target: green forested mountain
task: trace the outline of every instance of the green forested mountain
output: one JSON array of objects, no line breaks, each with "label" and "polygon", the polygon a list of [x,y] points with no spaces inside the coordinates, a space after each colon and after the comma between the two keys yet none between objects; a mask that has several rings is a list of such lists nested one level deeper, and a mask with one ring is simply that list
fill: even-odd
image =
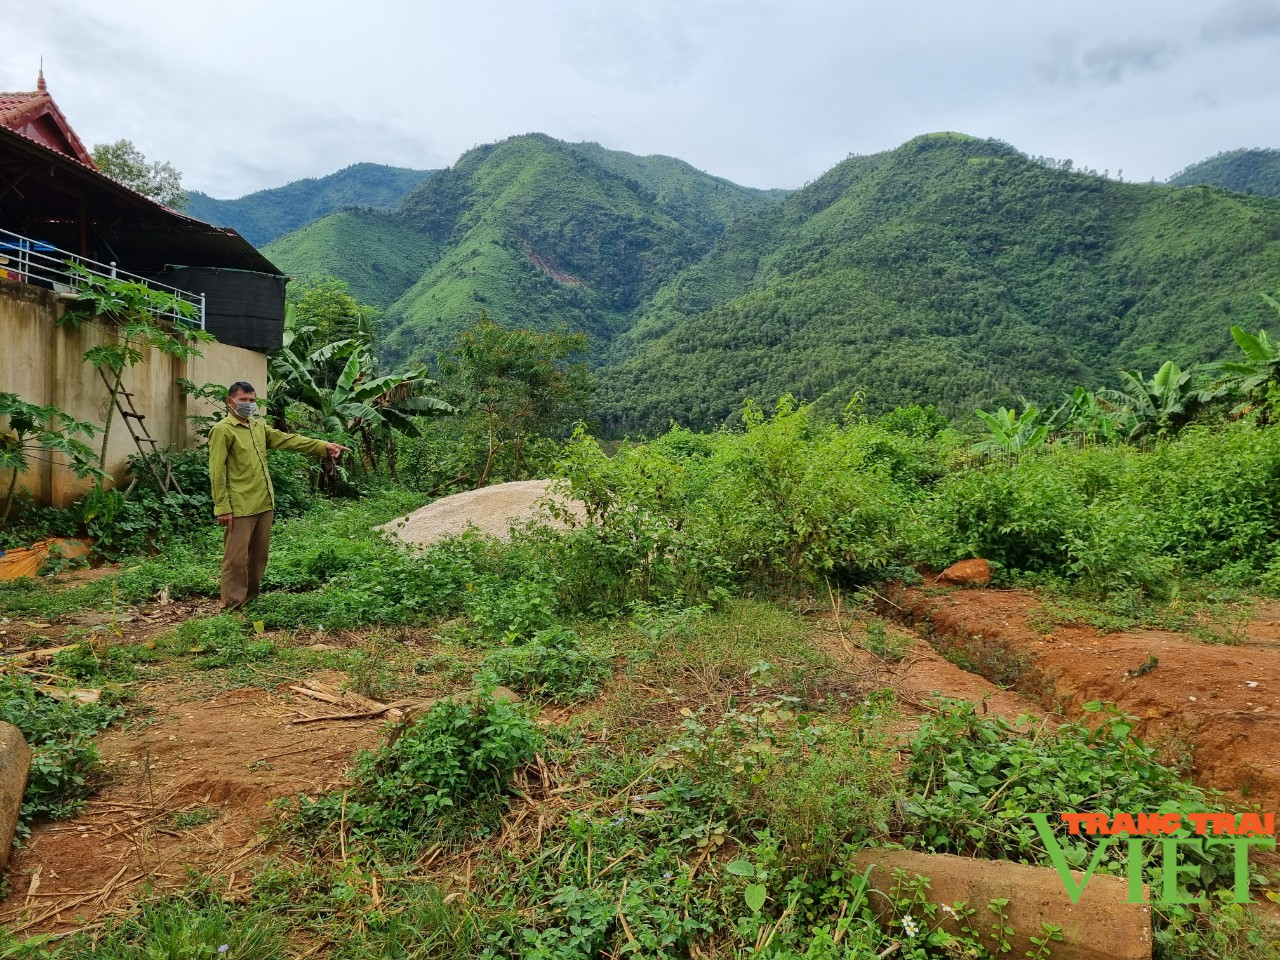
[{"label": "green forested mountain", "polygon": [[1273,319],[1258,293],[1280,289],[1280,200],[1203,186],[1186,189],[1120,182],[1037,163],[1004,142],[934,133],[882,154],[851,158],[796,193],[753,191],[707,176],[672,158],[640,157],[532,134],[477,148],[412,191],[394,213],[343,212],[275,243],[268,252],[291,273],[347,278],[357,296],[386,308],[384,348],[390,360],[431,359],[484,311],[501,324],[548,330],[561,325],[590,334],[604,427],[614,433],[660,431],[670,418],[699,427],[732,417],[747,395],[766,402],[788,392],[836,413],[859,391],[872,412],[906,402],[933,402],[952,415],[1020,399],[1054,403],[1069,386],[1114,384],[1118,368],[1136,366],[1151,374],[1165,358],[1185,365],[1233,353],[1230,325],[1256,329]]},{"label": "green forested mountain", "polygon": [[1253,193],[1280,198],[1280,149],[1251,148],[1223,152],[1186,168],[1169,179],[1168,184],[1175,186],[1191,186],[1205,184],[1244,193]]},{"label": "green forested mountain", "polygon": [[1154,367],[1166,357],[1188,363],[1231,352],[1230,324],[1258,327],[1272,318],[1257,293],[1280,287],[1280,202],[1205,188],[1174,190],[1046,169],[1005,144],[950,133],[918,137],[893,152],[848,160],[774,209],[732,224],[708,256],[663,286],[614,346],[600,380],[605,427],[620,432],[661,430],[670,419],[707,426],[733,415],[746,395],[768,401],[787,391],[836,413],[857,391],[865,391],[867,409],[881,410],[903,402],[935,402],[952,414],[1025,396],[1051,403],[1071,384],[1111,383],[1119,366]]},{"label": "green forested mountain", "polygon": [[230,226],[255,245],[260,246],[346,206],[392,209],[432,172],[367,163],[359,163],[322,178],[311,178],[295,181],[278,188],[259,191],[234,200],[216,199],[200,192],[189,192],[186,212],[193,217],[220,226]]},{"label": "green forested mountain", "polygon": [[262,251],[285,272],[298,277],[318,277],[335,274],[348,282],[351,293],[362,302],[387,307],[419,279],[428,265],[437,259],[442,245],[435,239],[407,225],[404,220],[390,213],[372,210],[346,209],[313,222],[266,245]]},{"label": "green forested mountain", "polygon": [[786,192],[754,190],[702,173],[674,157],[639,157],[589,144],[567,144],[538,133],[475,148],[449,169],[435,173],[407,196],[394,214],[341,212],[273,242],[266,250],[278,265],[299,277],[331,274],[348,281],[354,294],[387,310],[385,350],[391,359],[432,358],[484,311],[505,325],[527,325],[543,331],[562,325],[591,335],[593,355],[602,356],[618,332],[625,329],[641,303],[682,268],[702,257],[732,219],[776,204]]},{"label": "green forested mountain", "polygon": [[711,241],[718,237],[725,224],[746,214],[760,210],[767,202],[780,200],[791,192],[786,190],[754,190],[702,172],[682,160],[661,155],[638,156],[627,152],[609,150],[594,142],[570,144],[573,150],[614,173],[638,183],[651,192],[660,209],[680,222],[700,227]]}]

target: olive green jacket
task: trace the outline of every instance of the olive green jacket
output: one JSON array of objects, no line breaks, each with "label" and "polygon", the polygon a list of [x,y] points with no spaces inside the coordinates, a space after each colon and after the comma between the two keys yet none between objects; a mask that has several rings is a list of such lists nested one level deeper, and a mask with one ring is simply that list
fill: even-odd
[{"label": "olive green jacket", "polygon": [[251,418],[247,425],[230,415],[212,427],[208,440],[210,476],[215,517],[230,514],[239,517],[256,515],[274,508],[274,492],[267,464],[267,450],[281,449],[323,456],[327,451],[327,442],[273,429],[259,418]]}]

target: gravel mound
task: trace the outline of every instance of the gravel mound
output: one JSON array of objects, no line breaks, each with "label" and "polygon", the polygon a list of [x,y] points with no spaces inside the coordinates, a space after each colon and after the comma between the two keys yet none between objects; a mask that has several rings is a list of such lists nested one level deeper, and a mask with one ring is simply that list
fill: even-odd
[{"label": "gravel mound", "polygon": [[564,528],[565,523],[552,519],[538,501],[548,499],[568,508],[580,519],[585,519],[585,511],[580,503],[559,495],[551,495],[552,480],[530,480],[499,484],[457,494],[433,502],[404,517],[393,520],[378,528],[412,545],[425,546],[472,529],[501,538],[509,536],[511,526],[536,519],[551,527]]}]

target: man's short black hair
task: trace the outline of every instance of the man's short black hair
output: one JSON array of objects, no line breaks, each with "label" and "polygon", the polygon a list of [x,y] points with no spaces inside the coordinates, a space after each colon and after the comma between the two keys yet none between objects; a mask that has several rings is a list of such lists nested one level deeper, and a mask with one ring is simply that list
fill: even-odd
[{"label": "man's short black hair", "polygon": [[244,394],[251,393],[256,394],[256,390],[250,383],[243,381],[238,381],[229,385],[228,392],[229,398]]}]

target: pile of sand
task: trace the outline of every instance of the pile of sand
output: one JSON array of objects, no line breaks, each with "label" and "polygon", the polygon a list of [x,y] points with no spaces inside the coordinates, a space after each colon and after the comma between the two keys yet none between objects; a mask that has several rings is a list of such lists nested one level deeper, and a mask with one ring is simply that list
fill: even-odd
[{"label": "pile of sand", "polygon": [[501,538],[507,537],[513,524],[519,525],[531,520],[539,520],[549,526],[563,528],[566,524],[553,518],[539,501],[550,500],[570,510],[578,519],[585,519],[585,510],[579,502],[551,493],[553,482],[544,479],[499,484],[461,493],[435,501],[406,516],[391,521],[378,528],[412,545],[425,546],[472,529]]}]

